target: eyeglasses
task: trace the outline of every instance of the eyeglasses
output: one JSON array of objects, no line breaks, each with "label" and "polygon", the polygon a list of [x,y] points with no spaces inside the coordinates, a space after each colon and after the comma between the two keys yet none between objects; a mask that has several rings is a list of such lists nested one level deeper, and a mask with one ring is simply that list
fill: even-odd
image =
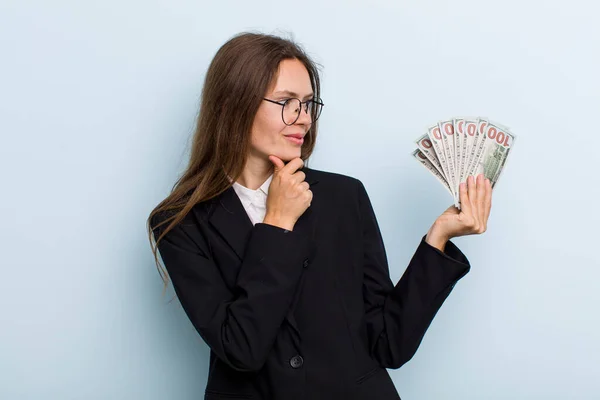
[{"label": "eyeglasses", "polygon": [[301,109],[304,108],[304,111],[311,116],[311,123],[314,123],[319,117],[322,111],[324,104],[320,99],[310,99],[304,102],[297,98],[290,98],[285,100],[279,101],[264,98],[263,100],[282,106],[282,118],[284,123],[289,126],[295,124],[301,113]]}]

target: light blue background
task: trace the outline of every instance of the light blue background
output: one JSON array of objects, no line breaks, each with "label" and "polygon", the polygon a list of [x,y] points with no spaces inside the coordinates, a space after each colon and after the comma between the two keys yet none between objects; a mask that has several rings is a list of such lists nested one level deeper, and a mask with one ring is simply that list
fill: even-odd
[{"label": "light blue background", "polygon": [[370,193],[385,241],[394,282],[399,279],[423,234],[452,200],[440,184],[410,157],[414,141],[429,123],[456,115],[483,115],[511,127],[518,140],[495,194],[488,233],[455,240],[472,262],[472,271],[459,283],[438,314],[414,358],[400,370],[389,370],[403,399],[600,399],[600,294],[598,136],[600,101],[600,8],[594,1],[373,1],[369,2],[313,1],[43,1],[3,0],[0,4],[0,150],[1,196],[0,399],[201,399],[206,381],[208,350],[175,299],[171,304],[172,287],[164,298],[145,230],[145,220],[152,208],[165,197],[185,165],[205,71],[217,48],[238,31],[254,29],[270,33],[291,33],[322,66],[324,110],[317,148],[309,166],[361,178]]}]

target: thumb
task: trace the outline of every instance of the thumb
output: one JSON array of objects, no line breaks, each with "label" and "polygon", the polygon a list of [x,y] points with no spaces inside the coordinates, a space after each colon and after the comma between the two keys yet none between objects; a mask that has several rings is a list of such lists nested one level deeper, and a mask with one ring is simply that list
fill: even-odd
[{"label": "thumb", "polygon": [[461,210],[460,210],[456,207],[453,205],[449,206],[444,212],[444,214],[459,214]]},{"label": "thumb", "polygon": [[281,159],[275,156],[271,155],[270,154],[269,159],[274,165],[275,167],[275,172],[277,172],[282,169],[285,165]]}]

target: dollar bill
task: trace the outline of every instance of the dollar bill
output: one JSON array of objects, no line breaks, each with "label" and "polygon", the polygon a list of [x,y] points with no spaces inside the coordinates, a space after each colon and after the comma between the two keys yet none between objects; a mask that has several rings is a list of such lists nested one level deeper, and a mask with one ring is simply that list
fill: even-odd
[{"label": "dollar bill", "polygon": [[451,119],[444,120],[428,127],[427,132],[419,137],[415,142],[418,148],[412,154],[425,168],[439,180],[453,197],[455,206],[461,209],[459,194],[459,185],[467,180],[468,176],[476,176],[483,173],[491,182],[494,189],[507,162],[508,156],[514,146],[515,136],[505,125],[490,121],[484,117],[456,117]]},{"label": "dollar bill", "polygon": [[455,189],[456,185],[455,156],[454,153],[454,130],[453,119],[438,122],[438,124],[442,137],[442,142],[446,156],[447,170],[448,174],[446,176],[447,181],[453,191],[455,199],[455,204],[457,204],[457,193]]},{"label": "dollar bill", "polygon": [[453,118],[452,121],[454,129],[454,140],[455,172],[458,177],[460,173],[460,162],[462,146],[462,141],[464,133],[464,126],[465,118]]},{"label": "dollar bill", "polygon": [[493,189],[499,179],[515,140],[515,136],[507,129],[490,121],[487,125],[482,141],[481,150],[478,159],[474,162],[469,175],[476,176],[483,173],[485,177],[489,179]]},{"label": "dollar bill", "polygon": [[465,125],[465,118],[461,117],[453,118],[454,132],[454,141],[455,145],[454,149],[455,163],[455,184],[454,191],[458,196],[459,190],[458,186],[460,182],[462,170],[463,169],[462,160],[463,144],[466,140]]},{"label": "dollar bill", "polygon": [[464,181],[471,175],[475,164],[479,158],[483,149],[484,141],[485,130],[489,122],[486,118],[478,118],[476,131],[474,139],[471,147],[469,153],[469,158],[468,162],[465,176],[463,177]]},{"label": "dollar bill", "polygon": [[445,178],[420,149],[416,149],[412,154],[415,159],[440,181],[450,194],[454,196],[454,194]]},{"label": "dollar bill", "polygon": [[[427,130],[427,133],[438,159],[443,172],[444,179],[449,183],[447,179],[450,175],[448,171],[448,164],[444,147],[442,135],[438,124],[430,126]],[[453,197],[455,195],[450,186]]]},{"label": "dollar bill", "polygon": [[479,118],[465,118],[465,139],[462,144],[461,157],[461,169],[460,173],[459,184],[466,180],[466,174],[469,166],[470,156],[470,152],[474,144],[477,131],[478,122]]},{"label": "dollar bill", "polygon": [[446,179],[445,175],[442,168],[439,160],[433,147],[433,144],[429,138],[428,134],[426,133],[419,137],[415,142],[419,148],[427,158],[433,165],[442,176]]}]

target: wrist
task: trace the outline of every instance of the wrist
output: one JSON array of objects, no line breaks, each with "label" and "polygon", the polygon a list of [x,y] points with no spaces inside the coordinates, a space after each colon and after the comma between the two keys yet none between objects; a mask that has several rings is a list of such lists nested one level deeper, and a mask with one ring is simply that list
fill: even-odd
[{"label": "wrist", "polygon": [[435,225],[431,227],[426,236],[425,241],[432,246],[443,252],[445,251],[445,247],[449,239],[449,237],[438,230]]},{"label": "wrist", "polygon": [[271,214],[267,214],[264,219],[263,223],[275,226],[292,231],[295,224],[295,223],[287,219],[276,216]]}]

